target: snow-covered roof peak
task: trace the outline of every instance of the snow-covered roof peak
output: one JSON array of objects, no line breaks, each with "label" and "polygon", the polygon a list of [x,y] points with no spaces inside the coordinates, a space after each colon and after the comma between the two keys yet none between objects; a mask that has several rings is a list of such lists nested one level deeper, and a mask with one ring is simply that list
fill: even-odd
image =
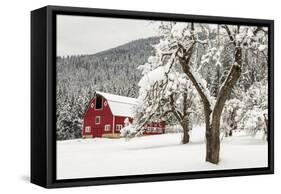
[{"label": "snow-covered roof peak", "polygon": [[96,91],[96,93],[102,96],[108,100],[109,101],[113,101],[122,103],[137,104],[137,100],[138,99],[134,98],[123,96],[107,93]]},{"label": "snow-covered roof peak", "polygon": [[135,98],[128,97],[107,93],[96,91],[96,94],[98,94],[104,97],[108,102],[110,108],[113,115],[116,116],[132,117],[133,115],[133,108],[137,103],[137,99]]}]

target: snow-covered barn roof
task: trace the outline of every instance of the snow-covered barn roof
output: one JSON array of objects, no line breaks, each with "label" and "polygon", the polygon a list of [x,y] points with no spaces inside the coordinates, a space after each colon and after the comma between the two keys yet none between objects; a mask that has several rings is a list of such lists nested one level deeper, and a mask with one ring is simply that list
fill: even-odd
[{"label": "snow-covered barn roof", "polygon": [[132,117],[133,115],[133,108],[137,103],[137,99],[123,96],[117,95],[96,91],[96,93],[104,97],[107,101],[109,105],[113,115],[116,116]]}]

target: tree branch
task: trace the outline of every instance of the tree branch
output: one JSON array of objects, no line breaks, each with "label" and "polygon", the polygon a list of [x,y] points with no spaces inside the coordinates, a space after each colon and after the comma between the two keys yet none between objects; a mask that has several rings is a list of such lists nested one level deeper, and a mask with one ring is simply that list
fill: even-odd
[{"label": "tree branch", "polygon": [[263,27],[259,26],[253,31],[254,36],[255,35],[256,36],[258,32],[262,31],[263,32],[267,34],[268,32],[263,29]]},{"label": "tree branch", "polygon": [[171,107],[171,109],[176,118],[180,121],[182,119],[182,115],[179,111],[178,112],[174,106],[175,102],[173,96],[173,95],[172,93],[169,97],[170,102],[169,100],[169,102]]},{"label": "tree branch", "polygon": [[236,45],[236,44],[233,36],[228,26],[226,25],[222,25],[222,29],[223,27],[226,31],[230,40],[234,45],[235,47]]}]

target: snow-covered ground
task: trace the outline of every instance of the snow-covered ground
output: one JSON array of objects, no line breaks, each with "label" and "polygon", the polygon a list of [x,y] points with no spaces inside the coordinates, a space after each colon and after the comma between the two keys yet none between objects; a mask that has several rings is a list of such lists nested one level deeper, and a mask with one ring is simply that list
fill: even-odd
[{"label": "snow-covered ground", "polygon": [[164,173],[213,170],[224,169],[252,168],[255,167],[266,167],[268,163],[267,158],[267,142],[258,137],[253,137],[239,134],[229,138],[225,138],[221,145],[221,157],[219,165],[212,164],[205,161],[205,153],[204,132],[203,128],[197,127],[192,130],[191,143],[184,145],[180,144],[181,137],[180,133],[149,136],[135,138],[128,141],[124,139],[109,139],[103,138],[70,140],[57,142],[57,179],[85,178],[94,177],[116,176],[125,175]]}]

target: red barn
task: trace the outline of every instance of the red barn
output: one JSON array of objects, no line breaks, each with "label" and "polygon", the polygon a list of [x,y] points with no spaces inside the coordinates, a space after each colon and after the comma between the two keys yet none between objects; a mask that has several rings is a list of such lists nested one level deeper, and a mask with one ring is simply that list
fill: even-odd
[{"label": "red barn", "polygon": [[[133,113],[132,110],[134,106],[137,102],[137,99],[105,93],[100,92],[96,92],[95,97],[90,101],[86,111],[84,115],[83,122],[82,137],[120,137],[120,130],[126,125],[124,121],[132,122],[132,117]],[[164,133],[165,127],[165,122],[152,122],[145,126],[145,134],[160,134]]]}]

